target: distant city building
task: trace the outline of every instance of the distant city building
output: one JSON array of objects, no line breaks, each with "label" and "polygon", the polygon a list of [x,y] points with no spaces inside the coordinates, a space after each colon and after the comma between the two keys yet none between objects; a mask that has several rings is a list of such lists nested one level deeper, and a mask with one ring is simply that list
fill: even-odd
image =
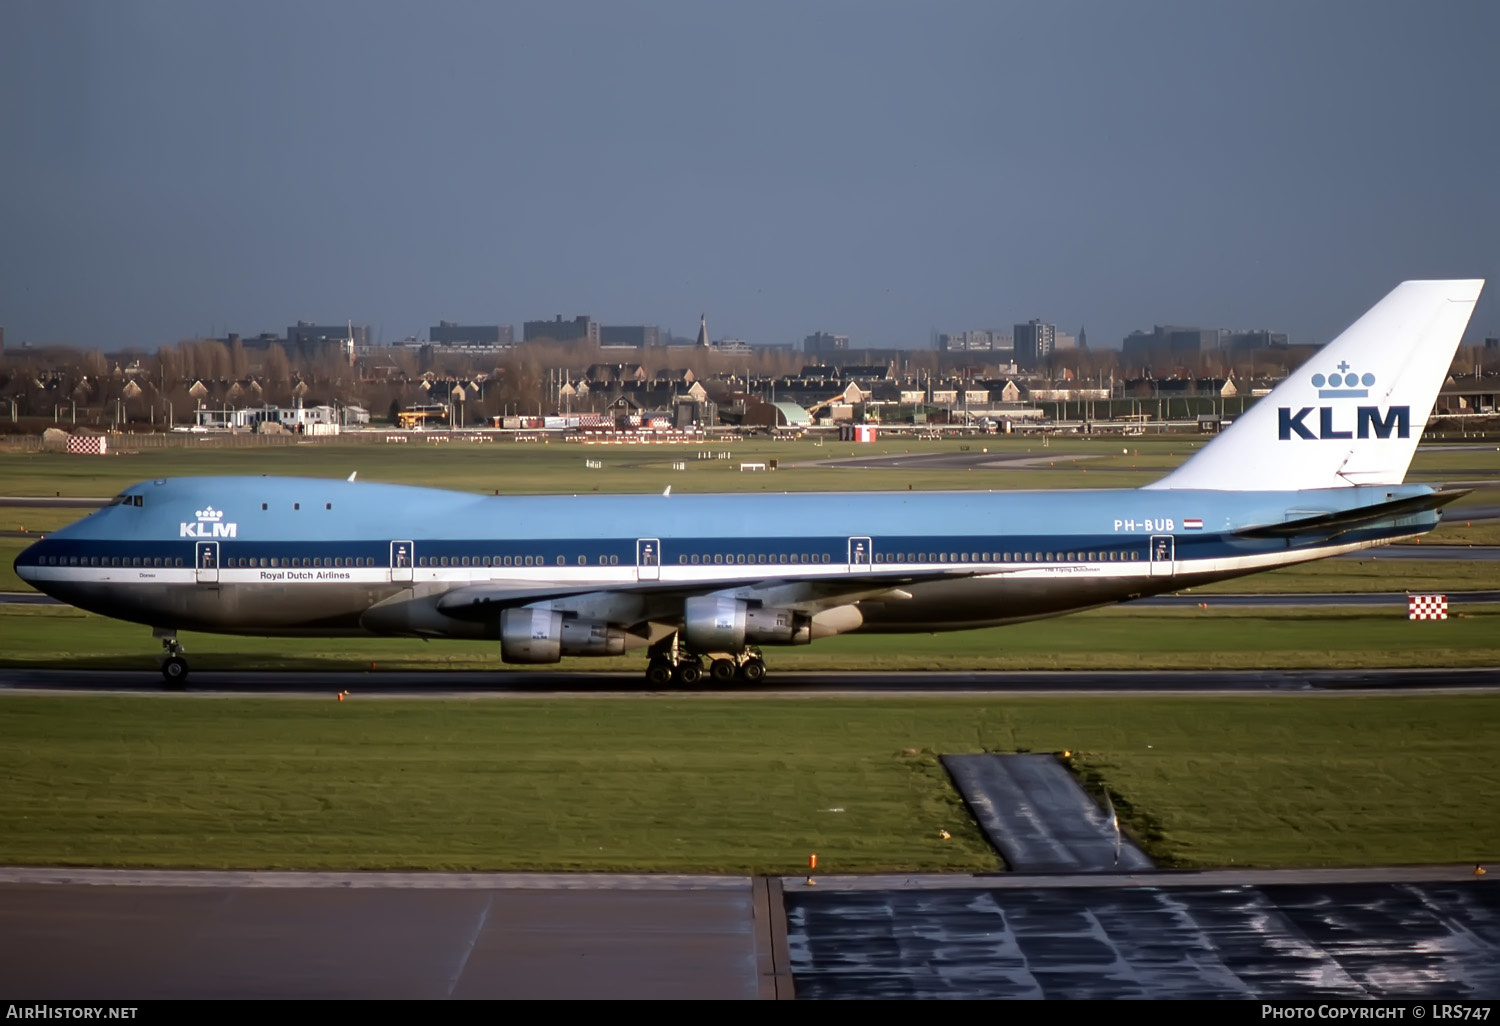
[{"label": "distant city building", "polygon": [[849,336],[834,335],[820,331],[805,337],[803,347],[803,353],[818,353],[849,350]]},{"label": "distant city building", "polygon": [[938,336],[938,346],[940,350],[950,352],[1003,352],[1008,354],[1014,351],[1014,337],[1012,333],[986,330],[975,330],[948,334],[943,334]]},{"label": "distant city building", "polygon": [[1220,330],[1219,335],[1219,348],[1235,353],[1275,348],[1287,348],[1288,338],[1285,332],[1273,332],[1265,330]]},{"label": "distant city building", "polygon": [[700,315],[700,329],[696,341],[696,346],[701,349],[707,349],[711,346],[706,326],[706,315]]},{"label": "distant city building", "polygon": [[1014,356],[1017,364],[1021,369],[1031,370],[1040,367],[1054,351],[1056,347],[1056,326],[1034,319],[1025,324],[1016,324],[1014,330]]},{"label": "distant city building", "polygon": [[301,320],[287,329],[286,342],[289,354],[307,358],[316,358],[332,355],[351,357],[356,349],[369,349],[369,326],[354,326],[348,323],[340,325],[321,325]]},{"label": "distant city building", "polygon": [[660,329],[654,325],[602,325],[599,330],[600,344],[607,347],[638,348],[657,347],[660,343]]},{"label": "distant city building", "polygon": [[525,321],[523,327],[523,341],[528,342],[547,340],[558,342],[585,342],[599,344],[601,340],[600,325],[589,316],[580,316],[565,322],[560,314],[553,321]]},{"label": "distant city building", "polygon": [[438,325],[429,329],[429,338],[432,344],[447,346],[510,346],[514,344],[514,333],[512,325],[462,325],[449,321],[441,321]]},{"label": "distant city building", "polygon": [[1145,362],[1164,359],[1175,360],[1196,358],[1203,353],[1218,348],[1218,332],[1196,328],[1156,325],[1151,333],[1140,331],[1133,332],[1123,341],[1122,356],[1126,361]]},{"label": "distant city building", "polygon": [[1220,351],[1239,353],[1271,348],[1286,348],[1287,334],[1262,330],[1235,330],[1156,325],[1152,332],[1135,331],[1124,340],[1121,354],[1126,361],[1144,363],[1153,360],[1176,360],[1193,359],[1205,354]]},{"label": "distant city building", "polygon": [[273,345],[280,345],[285,346],[287,340],[283,337],[271,332],[266,332],[246,338],[237,333],[230,332],[225,337],[213,339],[233,348],[236,343],[248,350],[267,350]]}]

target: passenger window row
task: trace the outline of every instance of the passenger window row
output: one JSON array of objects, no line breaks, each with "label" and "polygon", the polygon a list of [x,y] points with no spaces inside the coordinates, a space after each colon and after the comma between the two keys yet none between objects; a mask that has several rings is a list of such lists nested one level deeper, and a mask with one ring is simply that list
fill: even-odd
[{"label": "passenger window row", "polygon": [[879,554],[874,558],[877,563],[931,562],[984,563],[1083,562],[1137,561],[1142,558],[1138,551],[1093,550],[1089,551],[1050,552],[928,552]]},{"label": "passenger window row", "polygon": [[42,556],[39,560],[39,565],[50,566],[66,566],[136,568],[166,568],[181,567],[185,564],[182,558],[151,557],[51,556]]},{"label": "passenger window row", "polygon": [[292,568],[339,568],[372,567],[377,563],[372,557],[233,557],[227,560],[225,566],[232,568],[265,568],[269,567]]},{"label": "passenger window row", "polygon": [[[418,565],[422,567],[526,567],[547,565],[545,556],[495,556],[418,557]],[[598,557],[598,566],[617,566],[620,558],[616,555],[602,555]],[[588,566],[588,557],[581,554],[576,557],[577,566]],[[556,566],[566,566],[566,556],[558,555],[555,559]]]},{"label": "passenger window row", "polygon": [[827,554],[789,553],[771,554],[717,553],[705,554],[679,555],[678,564],[704,565],[777,564],[803,564],[830,563],[831,557]]}]

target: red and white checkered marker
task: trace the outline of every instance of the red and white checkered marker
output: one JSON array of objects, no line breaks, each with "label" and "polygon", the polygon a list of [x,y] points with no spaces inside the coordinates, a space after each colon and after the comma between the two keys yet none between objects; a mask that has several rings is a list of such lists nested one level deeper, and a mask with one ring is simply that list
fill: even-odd
[{"label": "red and white checkered marker", "polygon": [[104,455],[107,450],[107,439],[103,436],[70,436],[66,443],[66,452],[73,454],[83,454]]},{"label": "red and white checkered marker", "polygon": [[1446,620],[1448,616],[1448,605],[1446,595],[1436,594],[1408,595],[1408,620]]}]

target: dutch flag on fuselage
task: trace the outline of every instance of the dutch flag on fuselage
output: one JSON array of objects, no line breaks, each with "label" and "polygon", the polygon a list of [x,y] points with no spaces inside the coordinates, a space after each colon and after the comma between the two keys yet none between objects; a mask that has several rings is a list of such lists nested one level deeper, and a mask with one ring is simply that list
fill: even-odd
[{"label": "dutch flag on fuselage", "polygon": [[1203,526],[1203,522],[1201,518],[1184,518],[1183,525],[1186,530],[1201,530]]}]

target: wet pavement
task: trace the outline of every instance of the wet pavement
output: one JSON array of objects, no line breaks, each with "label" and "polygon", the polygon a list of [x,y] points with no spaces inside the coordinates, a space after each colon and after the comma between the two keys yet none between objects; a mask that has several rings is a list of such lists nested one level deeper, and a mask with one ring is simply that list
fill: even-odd
[{"label": "wet pavement", "polygon": [[789,889],[786,896],[790,958],[798,999],[1023,998],[1027,999],[1391,999],[1395,998],[1490,999],[1500,998],[1500,886],[1468,882],[1381,882],[1219,886],[1099,886],[1027,889],[1023,887],[860,891]]},{"label": "wet pavement", "polygon": [[943,755],[941,761],[984,833],[1014,873],[1045,873],[1139,871],[1155,868],[1150,858],[1119,831],[1109,809],[1102,808],[1059,761],[1051,754]]}]

